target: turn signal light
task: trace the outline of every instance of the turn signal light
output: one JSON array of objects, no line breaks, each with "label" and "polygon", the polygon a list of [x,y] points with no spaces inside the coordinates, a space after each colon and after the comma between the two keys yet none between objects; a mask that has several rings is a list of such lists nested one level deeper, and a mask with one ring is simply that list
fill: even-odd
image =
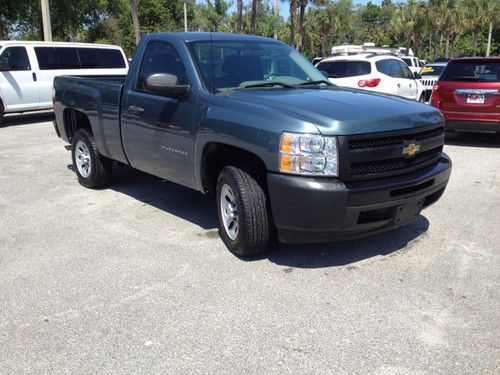
[{"label": "turn signal light", "polygon": [[358,81],[358,86],[361,87],[375,87],[380,83],[381,79],[377,78],[373,79],[363,80]]}]

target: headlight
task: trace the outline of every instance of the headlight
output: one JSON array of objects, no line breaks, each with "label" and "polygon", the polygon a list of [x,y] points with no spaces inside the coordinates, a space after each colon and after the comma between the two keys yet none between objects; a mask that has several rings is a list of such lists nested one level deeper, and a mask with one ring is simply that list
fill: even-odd
[{"label": "headlight", "polygon": [[283,173],[306,175],[331,176],[338,176],[338,157],[336,137],[306,134],[300,134],[284,132],[281,136],[279,158],[279,171]]}]

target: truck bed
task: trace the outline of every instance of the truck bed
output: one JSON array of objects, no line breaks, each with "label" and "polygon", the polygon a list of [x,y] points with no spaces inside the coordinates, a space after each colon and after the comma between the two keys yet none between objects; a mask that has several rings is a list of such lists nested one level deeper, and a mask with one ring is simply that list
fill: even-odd
[{"label": "truck bed", "polygon": [[[120,127],[120,110],[122,89],[126,79],[126,75],[96,75],[94,76],[63,76],[55,77],[54,84],[56,91],[61,96],[57,99],[61,104],[55,106],[56,119],[65,119],[63,112],[70,108],[86,114],[89,118],[92,129],[101,135],[95,139],[103,155],[126,163],[126,158],[122,147]],[[69,127],[61,126],[60,130],[62,138],[70,143],[72,134],[67,134]]]}]

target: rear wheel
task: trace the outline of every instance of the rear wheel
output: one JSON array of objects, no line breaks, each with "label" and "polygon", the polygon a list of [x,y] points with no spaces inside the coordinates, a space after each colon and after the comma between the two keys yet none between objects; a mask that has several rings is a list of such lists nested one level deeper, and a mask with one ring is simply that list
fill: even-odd
[{"label": "rear wheel", "polygon": [[93,137],[91,133],[84,129],[80,129],[75,134],[72,140],[72,152],[73,168],[77,175],[79,183],[84,186],[90,188],[98,188],[106,185],[110,181],[112,168],[112,161],[105,157],[101,156],[98,150]]},{"label": "rear wheel", "polygon": [[232,253],[241,256],[253,256],[264,252],[267,248],[270,237],[270,219],[267,206],[267,197],[264,190],[254,177],[245,171],[235,166],[227,166],[220,172],[217,183],[217,201],[220,233],[225,244]]}]

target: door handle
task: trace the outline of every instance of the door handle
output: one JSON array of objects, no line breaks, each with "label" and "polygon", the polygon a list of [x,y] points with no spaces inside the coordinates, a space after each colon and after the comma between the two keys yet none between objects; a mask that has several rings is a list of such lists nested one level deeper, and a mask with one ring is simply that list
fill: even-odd
[{"label": "door handle", "polygon": [[398,82],[397,87],[400,88],[401,86],[400,82],[399,84]]},{"label": "door handle", "polygon": [[37,82],[35,81],[37,81],[37,77],[35,72],[32,72],[33,81]]},{"label": "door handle", "polygon": [[127,108],[129,112],[130,112],[135,115],[141,115],[144,111],[144,109],[140,107],[132,105]]}]

